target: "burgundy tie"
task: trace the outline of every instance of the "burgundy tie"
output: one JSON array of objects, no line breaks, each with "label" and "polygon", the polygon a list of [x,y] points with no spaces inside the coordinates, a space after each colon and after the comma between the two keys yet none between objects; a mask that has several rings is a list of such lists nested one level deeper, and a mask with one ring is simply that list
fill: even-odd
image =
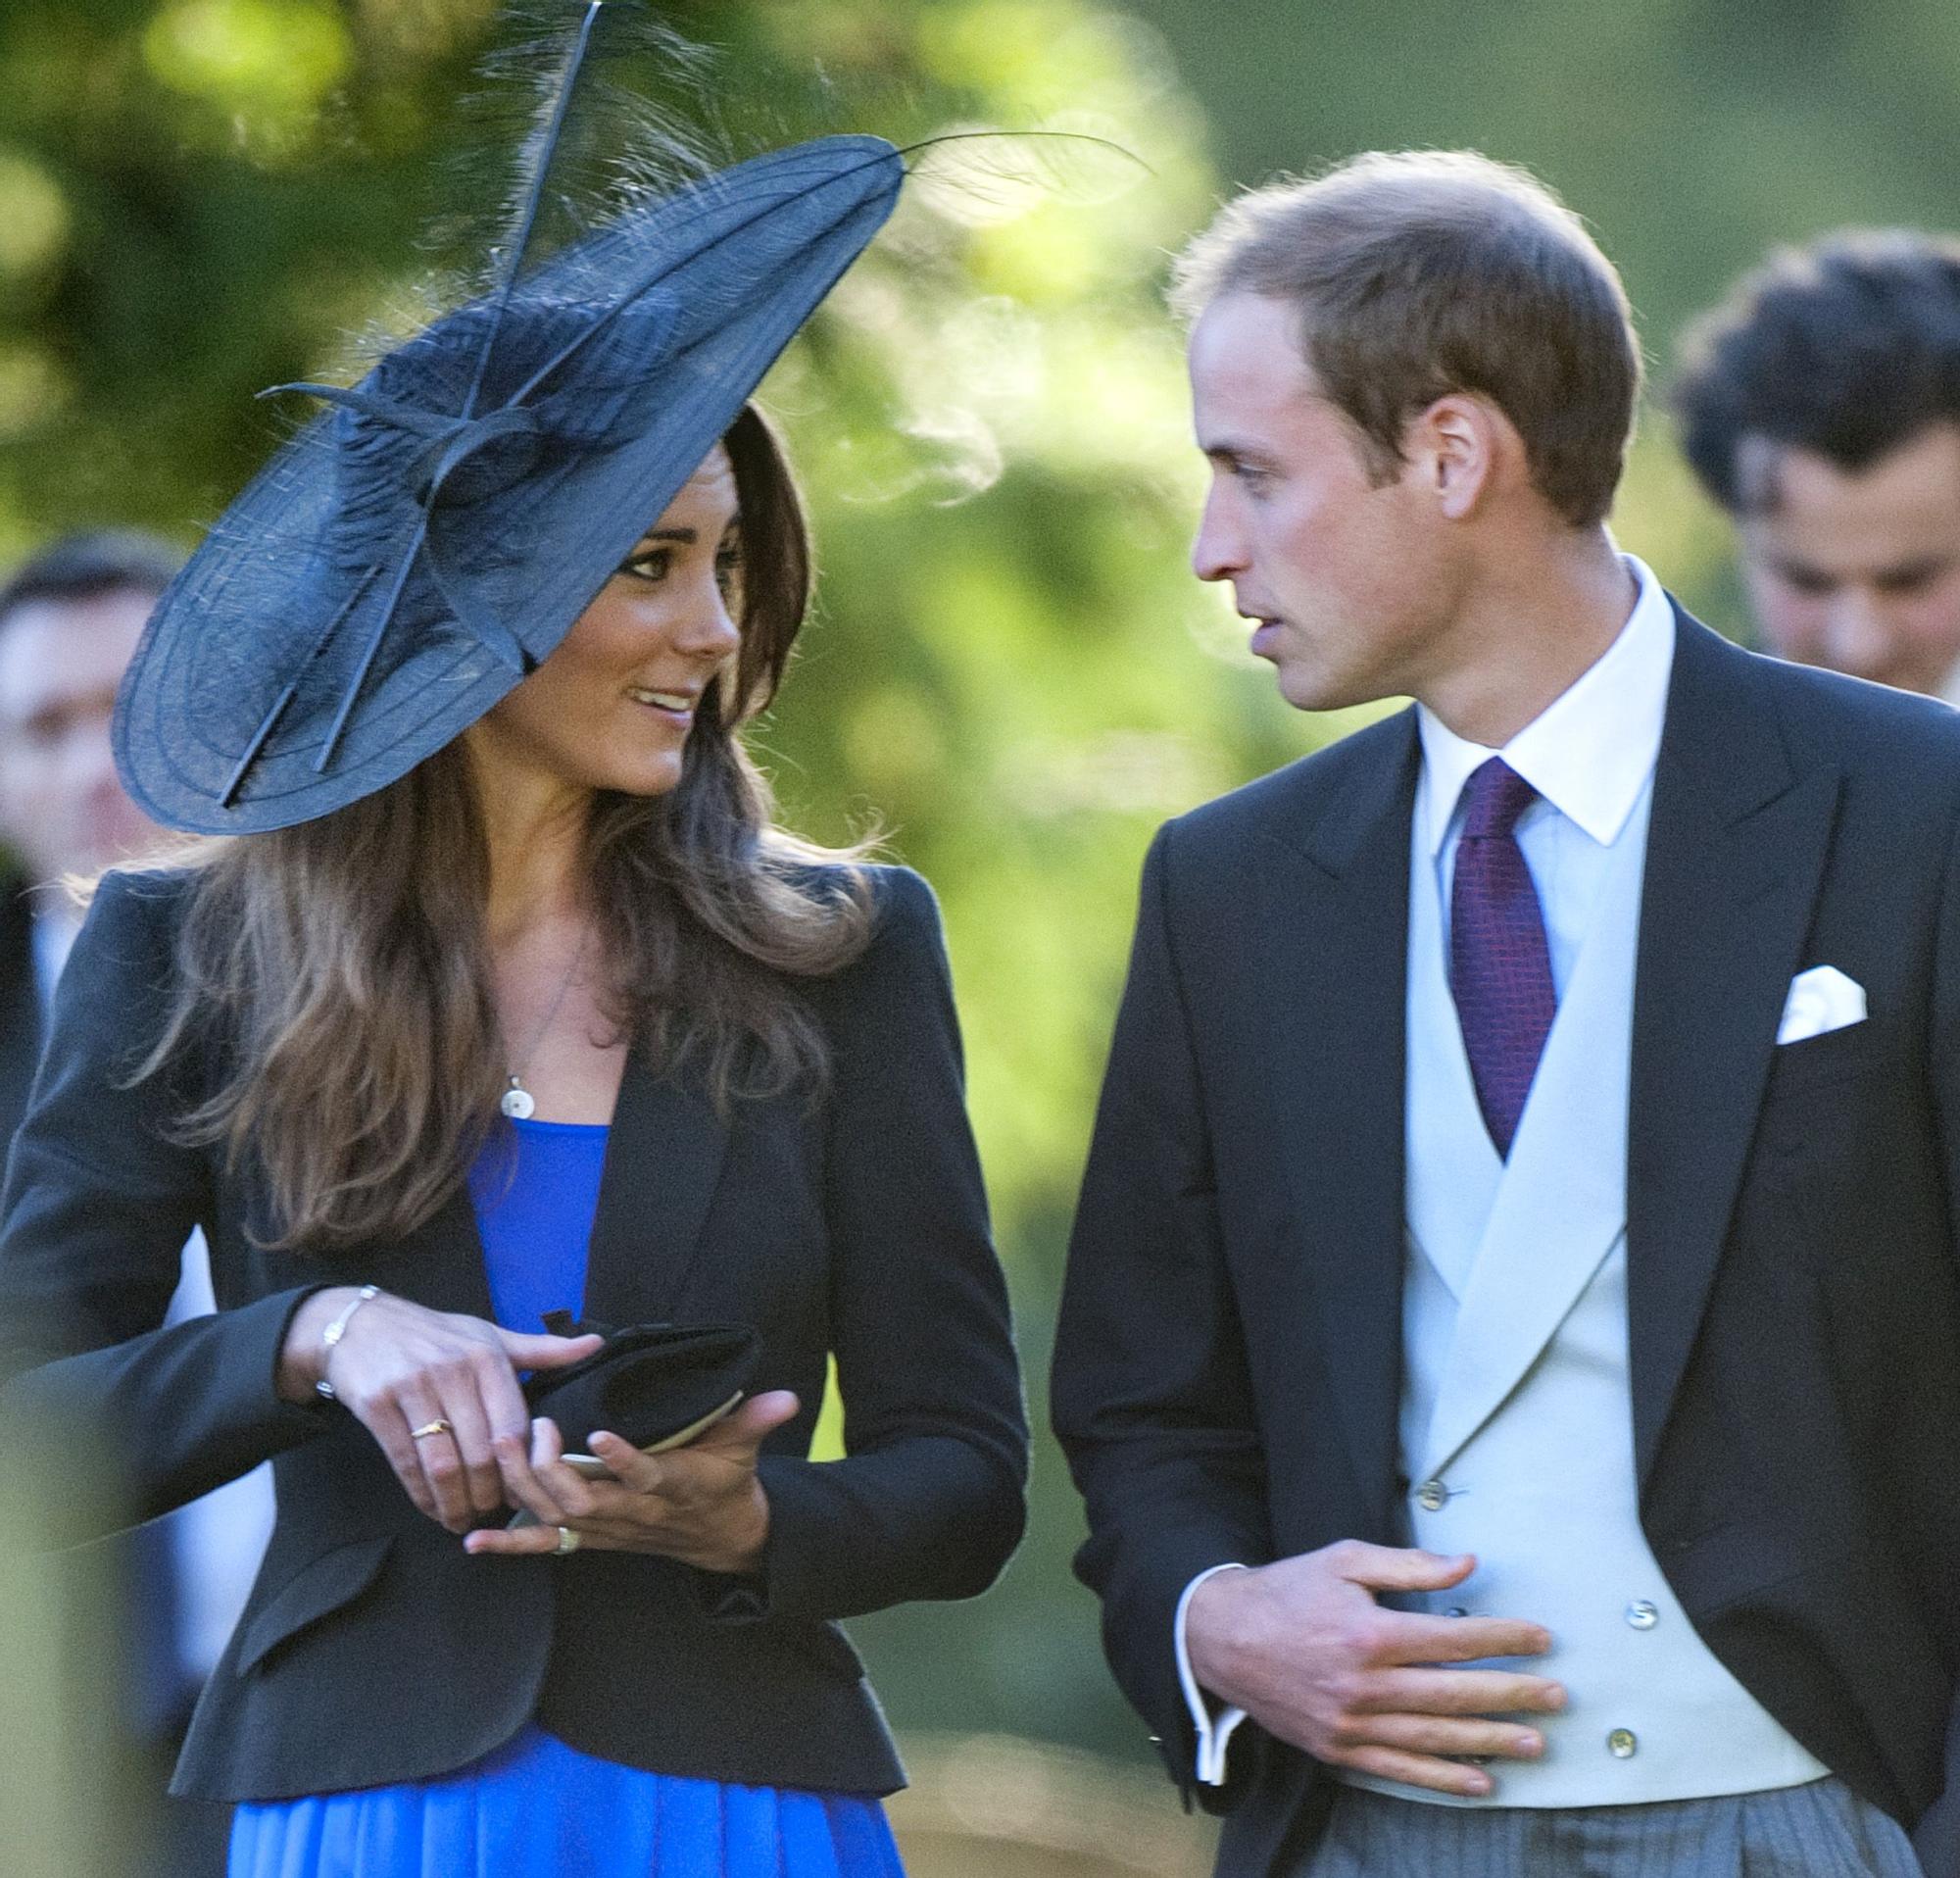
[{"label": "burgundy tie", "polygon": [[1506,1159],[1555,1013],[1556,1000],[1542,911],[1535,886],[1513,833],[1517,820],[1538,793],[1498,758],[1489,759],[1472,774],[1464,790],[1465,819],[1456,854],[1451,899],[1449,976],[1479,1105],[1498,1154]]}]

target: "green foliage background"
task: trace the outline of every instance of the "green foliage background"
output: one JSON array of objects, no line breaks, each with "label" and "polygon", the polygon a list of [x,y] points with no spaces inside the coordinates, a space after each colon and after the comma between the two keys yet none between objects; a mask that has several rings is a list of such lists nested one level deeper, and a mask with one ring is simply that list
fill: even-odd
[{"label": "green foliage background", "polygon": [[[1180,351],[1157,303],[1165,258],[1231,185],[1373,146],[1469,144],[1530,165],[1567,193],[1622,264],[1658,361],[1684,321],[1770,243],[1838,222],[1953,221],[1960,19],[1946,0],[1563,1],[1143,0],[1121,12],[1097,0],[727,0],[666,9],[673,25],[726,48],[729,108],[770,99],[787,128],[857,127],[905,137],[971,122],[1100,129],[1150,165],[1127,190],[1066,186],[1008,215],[958,193],[918,191],[767,387],[811,487],[824,564],[821,612],[761,741],[794,822],[832,840],[874,826],[942,892],[969,1044],[972,1096],[1038,1406],[1068,1212],[1123,958],[1137,861],[1157,820],[1338,734],[1280,706],[1221,596],[1196,586],[1184,563],[1201,479],[1187,437]],[[66,527],[121,519],[193,540],[278,438],[258,388],[334,370],[352,333],[397,301],[420,265],[415,234],[437,209],[456,104],[492,26],[493,0],[5,0],[0,6],[0,563]],[[1040,1449],[1033,1535],[1000,1590],[970,1607],[894,1612],[857,1627],[901,1727],[997,1727],[1140,1755],[1142,1732],[1105,1685],[1090,1604],[1065,1569],[1079,1520],[1056,1455]],[[1690,489],[1655,420],[1638,445],[1619,532],[1718,624],[1738,624],[1726,531]]]}]

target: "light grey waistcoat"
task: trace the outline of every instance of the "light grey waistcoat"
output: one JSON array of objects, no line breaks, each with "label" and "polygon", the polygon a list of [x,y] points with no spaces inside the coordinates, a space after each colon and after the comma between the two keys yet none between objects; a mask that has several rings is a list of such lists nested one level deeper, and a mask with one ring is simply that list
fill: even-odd
[{"label": "light grey waistcoat", "polygon": [[1793,1786],[1828,1772],[1754,1701],[1698,1639],[1668,1587],[1639,1526],[1629,1375],[1626,1275],[1626,1171],[1632,1012],[1650,785],[1619,835],[1506,1164],[1498,1159],[1480,1113],[1446,975],[1437,871],[1417,833],[1411,876],[1406,1069],[1406,1274],[1400,1452],[1413,1543],[1442,1554],[1475,1553],[1479,1566],[1458,1590],[1401,1602],[1426,1609],[1533,1618],[1553,1633],[1551,1656],[1516,1665],[1553,1675],[1568,1687],[1568,1709],[1539,1722],[1547,1746],[1541,1762],[1493,1761],[1495,1793],[1477,1803],[1350,1775],[1378,1791],[1446,1804],[1574,1807],[1670,1801]]}]

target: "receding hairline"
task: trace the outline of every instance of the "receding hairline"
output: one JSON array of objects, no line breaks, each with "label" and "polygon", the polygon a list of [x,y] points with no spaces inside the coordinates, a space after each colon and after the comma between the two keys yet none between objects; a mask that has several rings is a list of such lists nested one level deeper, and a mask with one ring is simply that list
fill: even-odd
[{"label": "receding hairline", "polygon": [[1242,290],[1290,299],[1296,292],[1287,265],[1266,260],[1271,238],[1281,236],[1287,224],[1306,220],[1334,234],[1390,233],[1381,221],[1393,216],[1396,232],[1425,226],[1441,230],[1506,222],[1515,232],[1537,231],[1592,265],[1620,292],[1619,276],[1580,217],[1546,184],[1520,167],[1468,150],[1370,152],[1339,162],[1311,176],[1287,175],[1230,200],[1175,259],[1167,297],[1173,313],[1190,327],[1212,300]]}]

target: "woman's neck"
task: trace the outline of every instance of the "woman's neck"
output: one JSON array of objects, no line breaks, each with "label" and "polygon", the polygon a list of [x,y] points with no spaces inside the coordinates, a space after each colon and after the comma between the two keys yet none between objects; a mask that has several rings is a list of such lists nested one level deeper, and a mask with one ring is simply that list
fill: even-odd
[{"label": "woman's neck", "polygon": [[582,913],[585,903],[583,868],[586,833],[593,801],[593,793],[549,779],[501,776],[484,779],[480,797],[489,865],[487,922],[492,949],[541,924]]}]

